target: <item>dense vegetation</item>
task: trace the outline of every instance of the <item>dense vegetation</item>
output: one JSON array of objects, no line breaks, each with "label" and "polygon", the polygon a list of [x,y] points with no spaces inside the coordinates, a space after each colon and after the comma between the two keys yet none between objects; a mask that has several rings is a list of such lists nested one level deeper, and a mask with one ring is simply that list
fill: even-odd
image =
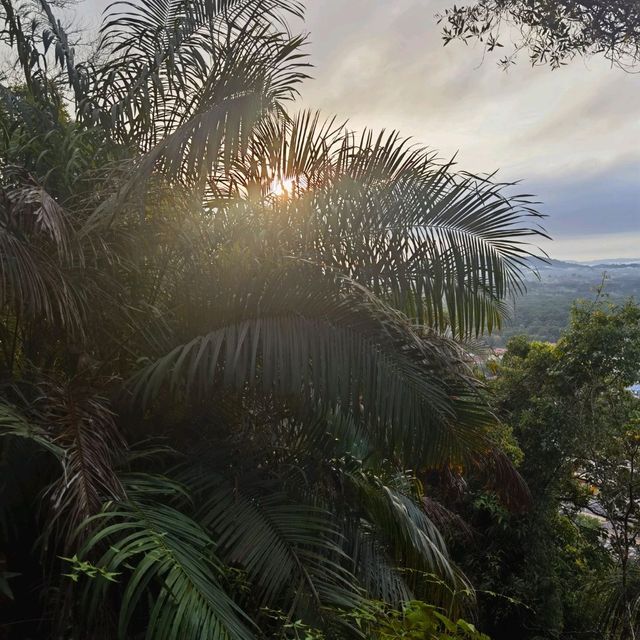
[{"label": "dense vegetation", "polygon": [[0,324],[3,615],[9,637],[115,637],[245,639],[261,637],[386,637],[406,621],[396,613],[409,601],[424,601],[436,609],[414,604],[416,624],[454,638],[478,634],[458,617],[472,613],[473,589],[449,557],[443,538],[425,506],[424,474],[445,464],[472,465],[490,476],[500,453],[487,433],[493,417],[467,365],[461,341],[497,324],[505,298],[519,290],[527,252],[518,241],[534,234],[536,215],[525,201],[504,197],[501,184],[455,172],[395,133],[351,132],[331,119],[287,110],[307,69],[302,37],[290,33],[286,20],[302,12],[291,0],[145,1],[115,5],[105,19],[100,41],[90,59],[79,60],[48,3],[18,4],[3,0],[3,40],[17,62],[1,91]]},{"label": "dense vegetation", "polygon": [[638,458],[640,451],[640,402],[625,389],[640,378],[640,307],[632,302],[617,305],[602,301],[578,304],[574,309],[570,326],[555,346],[521,337],[513,338],[491,384],[495,405],[506,426],[502,439],[531,491],[532,503],[525,513],[509,513],[489,491],[470,482],[469,490],[459,497],[459,510],[472,531],[472,539],[457,542],[460,564],[479,591],[482,625],[493,638],[636,638],[640,627],[640,591],[637,543],[640,532],[637,510],[639,483]]},{"label": "dense vegetation", "polygon": [[[0,0],[4,25],[0,38],[14,60],[0,89],[0,629],[6,638],[290,639],[417,639],[555,638],[577,633],[623,638],[638,627],[635,500],[637,407],[624,388],[636,375],[640,358],[637,306],[578,309],[573,327],[556,347],[516,340],[496,381],[488,387],[469,367],[468,344],[498,327],[510,299],[521,293],[540,219],[528,202],[488,179],[459,173],[394,133],[353,132],[315,113],[293,113],[290,103],[307,71],[302,39],[287,24],[303,10],[295,0],[140,0],[111,7],[91,56],[81,60],[55,14],[55,3],[21,4]],[[612,529],[608,537],[583,511],[596,508]],[[603,580],[588,616],[578,599]]]}]

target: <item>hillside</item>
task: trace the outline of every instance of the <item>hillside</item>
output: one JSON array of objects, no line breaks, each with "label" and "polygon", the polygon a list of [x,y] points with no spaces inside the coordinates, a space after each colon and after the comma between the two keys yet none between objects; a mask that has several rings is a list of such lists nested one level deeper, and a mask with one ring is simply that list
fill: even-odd
[{"label": "hillside", "polygon": [[527,276],[527,293],[517,300],[512,310],[512,318],[506,321],[501,331],[488,338],[489,345],[497,347],[503,346],[512,335],[527,334],[534,339],[555,342],[567,323],[571,306],[575,299],[594,299],[600,286],[604,284],[603,293],[613,301],[618,301],[631,297],[640,300],[640,263],[624,263],[614,260],[603,263],[586,264],[551,260],[548,264],[538,261],[533,265],[537,271],[537,277],[533,272]]}]

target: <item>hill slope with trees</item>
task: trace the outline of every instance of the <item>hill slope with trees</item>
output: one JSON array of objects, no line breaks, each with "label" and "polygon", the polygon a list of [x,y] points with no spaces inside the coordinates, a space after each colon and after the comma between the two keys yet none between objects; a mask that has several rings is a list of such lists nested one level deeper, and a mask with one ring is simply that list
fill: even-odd
[{"label": "hill slope with trees", "polygon": [[526,276],[526,293],[518,298],[510,308],[509,315],[501,330],[488,338],[489,344],[496,347],[504,347],[510,337],[525,334],[536,340],[556,342],[564,329],[568,328],[572,305],[576,299],[593,300],[602,295],[615,302],[621,302],[630,298],[640,301],[640,263],[604,263],[582,264],[552,260],[547,263],[537,261],[534,265],[537,275],[531,272]]}]

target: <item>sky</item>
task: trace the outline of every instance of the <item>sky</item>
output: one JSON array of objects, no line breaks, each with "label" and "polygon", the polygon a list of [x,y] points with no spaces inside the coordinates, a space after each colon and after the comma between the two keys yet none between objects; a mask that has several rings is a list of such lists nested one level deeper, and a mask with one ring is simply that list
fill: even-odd
[{"label": "sky", "polygon": [[[555,259],[583,260],[615,258],[640,258],[640,74],[628,74],[600,59],[578,59],[557,71],[545,67],[531,68],[524,55],[516,66],[505,72],[496,64],[500,54],[484,57],[481,47],[454,42],[444,48],[434,15],[453,3],[441,0],[308,0],[305,26],[313,78],[303,84],[300,104],[349,121],[350,127],[395,130],[436,151],[443,160],[456,156],[458,168],[476,173],[497,173],[500,181],[521,181],[513,193],[535,194],[539,210],[549,216],[543,223],[554,242],[541,245]],[[79,23],[95,24],[102,9],[109,3],[104,0],[85,0],[75,9]]]}]

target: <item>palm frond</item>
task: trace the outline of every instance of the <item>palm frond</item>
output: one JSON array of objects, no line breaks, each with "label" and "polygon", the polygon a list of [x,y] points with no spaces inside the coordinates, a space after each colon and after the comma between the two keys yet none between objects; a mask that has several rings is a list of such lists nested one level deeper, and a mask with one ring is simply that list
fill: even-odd
[{"label": "palm frond", "polygon": [[415,596],[402,575],[397,564],[393,563],[383,543],[372,533],[358,529],[357,536],[357,551],[354,558],[355,571],[370,598],[388,603],[394,606],[399,606],[404,602],[412,600]]},{"label": "palm frond", "polygon": [[349,483],[350,489],[356,493],[354,504],[358,504],[370,522],[375,526],[377,535],[384,539],[388,545],[402,555],[407,565],[436,574],[451,584],[455,583],[456,575],[448,556],[445,543],[440,533],[416,500],[404,492],[383,483],[381,479],[369,474],[358,472],[343,474],[344,480]]},{"label": "palm frond", "polygon": [[51,453],[60,461],[64,460],[65,452],[64,448],[58,445],[54,440],[49,432],[41,426],[29,420],[16,409],[9,405],[0,402],[0,436],[20,438],[32,441]]},{"label": "palm frond", "polygon": [[198,519],[212,534],[217,543],[218,554],[226,563],[243,568],[254,586],[256,594],[263,606],[278,607],[291,611],[291,615],[301,615],[300,606],[318,609],[325,607],[357,608],[361,603],[361,593],[357,582],[345,566],[349,563],[340,546],[340,530],[330,512],[310,504],[293,500],[276,488],[269,490],[269,481],[258,474],[246,474],[242,479],[232,482],[222,475],[201,468],[191,472],[191,485],[197,489],[196,499],[199,495]]},{"label": "palm frond", "polygon": [[[149,477],[142,487],[136,480],[137,490],[130,486],[128,501],[114,503],[88,523],[94,528],[83,550],[82,556],[109,546],[97,562],[98,566],[121,577],[117,578],[124,586],[118,624],[120,638],[127,638],[135,619],[136,612],[145,611],[146,627],[145,637],[151,640],[181,640],[185,638],[207,638],[213,640],[254,640],[248,619],[225,592],[221,583],[224,578],[224,569],[214,555],[214,542],[200,526],[185,514],[166,504],[166,483],[157,484]],[[110,583],[91,581],[85,587],[84,596],[89,610],[95,612],[100,607]]]},{"label": "palm frond", "polygon": [[299,37],[289,38],[263,30],[259,33],[252,31],[241,34],[248,44],[233,42],[225,52],[221,69],[215,69],[192,100],[189,109],[183,109],[170,130],[143,158],[140,165],[141,176],[148,177],[154,168],[160,168],[166,175],[190,182],[195,179],[197,183],[203,183],[220,157],[227,167],[234,156],[246,148],[253,129],[268,111],[275,108],[284,99],[292,97],[294,87],[305,75],[297,69],[301,66],[299,49],[304,39]]},{"label": "palm frond", "polygon": [[304,38],[289,36],[284,18],[286,14],[301,15],[302,6],[294,0],[222,0],[214,2],[162,0],[143,0],[136,4],[121,2],[113,4],[103,26],[101,49],[110,60],[96,69],[90,100],[80,108],[84,116],[110,130],[125,142],[134,140],[145,154],[140,167],[145,176],[160,163],[171,177],[181,179],[206,175],[222,148],[228,159],[245,144],[256,121],[268,109],[294,94],[296,86],[305,76],[299,50]]},{"label": "palm frond", "polygon": [[413,459],[436,464],[446,455],[463,456],[483,441],[478,429],[490,418],[481,404],[453,343],[434,335],[419,336],[405,317],[384,305],[353,282],[327,277],[315,278],[316,266],[289,260],[272,272],[266,264],[246,274],[236,271],[228,289],[218,286],[208,304],[215,310],[214,327],[145,366],[130,383],[133,394],[148,403],[165,390],[184,396],[202,397],[218,386],[240,389],[250,388],[319,403],[357,415],[364,429],[370,429],[391,448],[397,446]]},{"label": "palm frond", "polygon": [[85,302],[83,294],[74,284],[70,274],[74,259],[81,261],[81,257],[72,245],[72,230],[61,207],[44,189],[34,186],[25,186],[3,192],[0,207],[0,306],[9,305],[14,314],[22,314],[32,318],[42,315],[51,322],[58,322],[76,331],[81,328]]},{"label": "palm frond", "polygon": [[[454,171],[453,163],[439,163],[434,153],[399,136],[396,132],[375,134],[366,130],[359,136],[330,119],[321,123],[318,115],[305,112],[258,129],[253,143],[254,154],[249,156],[244,168],[246,189],[258,180],[267,189],[272,179],[287,179],[294,187],[294,193],[276,207],[298,234],[288,234],[299,242],[288,250],[335,267],[430,326],[465,337],[498,327],[505,310],[505,300],[523,290],[523,273],[529,269],[527,259],[537,251],[529,243],[545,235],[538,223],[541,218],[527,195],[511,195],[513,185]],[[240,171],[233,182],[242,182]]]},{"label": "palm frond", "polygon": [[116,459],[125,446],[117,429],[112,412],[107,408],[104,400],[94,395],[92,391],[50,383],[41,387],[45,394],[37,400],[34,406],[41,424],[47,425],[49,433],[55,434],[54,443],[65,450],[63,474],[48,490],[49,504],[49,519],[46,534],[54,533],[61,543],[66,554],[77,547],[80,524],[88,518],[100,512],[103,504],[109,500],[123,497],[124,491],[115,470]]},{"label": "palm frond", "polygon": [[600,612],[601,631],[607,639],[620,640],[637,635],[640,630],[640,568],[634,561],[628,565],[626,575],[617,567],[611,570],[609,574],[590,587],[594,603]]}]

